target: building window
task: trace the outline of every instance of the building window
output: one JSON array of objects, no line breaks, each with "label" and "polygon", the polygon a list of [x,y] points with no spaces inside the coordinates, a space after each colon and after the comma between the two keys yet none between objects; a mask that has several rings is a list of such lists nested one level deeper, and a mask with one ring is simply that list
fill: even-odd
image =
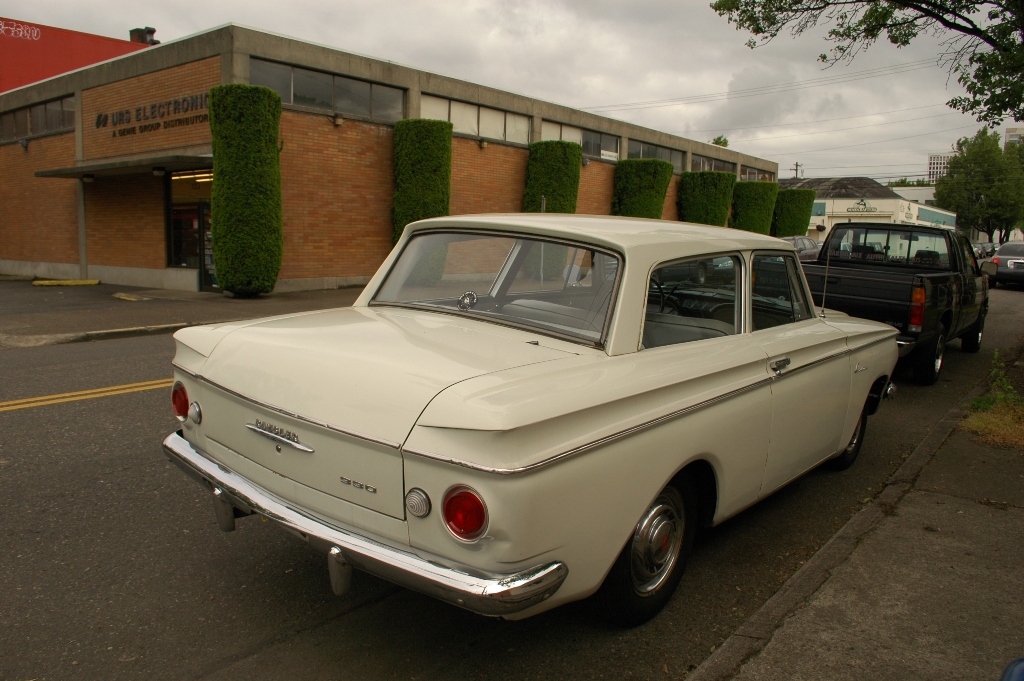
[{"label": "building window", "polygon": [[550,121],[544,120],[541,127],[541,141],[557,140],[574,142],[582,146],[584,155],[616,162],[619,158],[619,137]]},{"label": "building window", "polygon": [[0,117],[0,144],[26,138],[75,130],[75,98],[71,96],[4,113]]},{"label": "building window", "polygon": [[463,134],[498,140],[502,140],[519,144],[530,144],[530,117],[491,108],[429,95],[421,95],[421,118],[450,121],[453,126],[453,132]]},{"label": "building window", "polygon": [[281,97],[283,103],[347,115],[358,116],[390,122],[401,120],[404,114],[404,91],[401,89],[321,72],[250,58],[250,84],[266,86],[276,91]]},{"label": "building window", "polygon": [[710,171],[714,171],[736,173],[736,164],[718,159],[695,154],[691,154],[691,171],[695,172]]},{"label": "building window", "polygon": [[657,158],[672,163],[674,170],[676,174],[682,173],[684,169],[684,153],[681,151],[642,142],[636,140],[630,139],[628,147],[628,158]]},{"label": "building window", "polygon": [[741,181],[765,181],[770,182],[774,181],[774,173],[767,171],[747,166],[741,166]]}]

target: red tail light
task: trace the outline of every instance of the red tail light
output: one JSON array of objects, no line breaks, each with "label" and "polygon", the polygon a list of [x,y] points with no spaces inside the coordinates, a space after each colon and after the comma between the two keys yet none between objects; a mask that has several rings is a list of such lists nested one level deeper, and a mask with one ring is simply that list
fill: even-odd
[{"label": "red tail light", "polygon": [[996,256],[991,258],[991,262],[994,264],[998,266],[1000,264],[1000,260],[998,256]]},{"label": "red tail light", "polygon": [[443,517],[448,528],[457,538],[467,541],[473,541],[483,535],[487,526],[487,510],[482,500],[476,492],[467,486],[455,486],[446,493],[443,504]]},{"label": "red tail light", "polygon": [[925,287],[916,285],[913,289],[910,310],[908,331],[918,333],[922,330],[924,315],[926,296]]},{"label": "red tail light", "polygon": [[172,407],[174,414],[179,421],[183,422],[188,418],[189,404],[189,398],[186,389],[182,383],[176,382],[172,389]]}]

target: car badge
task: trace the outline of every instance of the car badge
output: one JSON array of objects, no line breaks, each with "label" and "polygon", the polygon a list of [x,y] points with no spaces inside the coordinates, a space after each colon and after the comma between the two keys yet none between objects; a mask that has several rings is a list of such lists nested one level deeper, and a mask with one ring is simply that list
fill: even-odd
[{"label": "car badge", "polygon": [[307,445],[301,443],[297,433],[277,426],[271,423],[258,419],[253,423],[246,423],[245,427],[267,438],[279,443],[287,445],[302,452],[313,453],[315,450]]}]

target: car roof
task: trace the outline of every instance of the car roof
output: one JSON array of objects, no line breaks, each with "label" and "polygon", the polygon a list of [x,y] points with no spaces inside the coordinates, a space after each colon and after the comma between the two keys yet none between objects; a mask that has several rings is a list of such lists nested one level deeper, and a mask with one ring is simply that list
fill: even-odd
[{"label": "car roof", "polygon": [[435,218],[410,224],[407,229],[413,231],[447,228],[523,232],[544,236],[583,241],[596,245],[601,245],[625,253],[632,250],[661,246],[674,246],[676,250],[699,252],[706,251],[710,242],[716,242],[715,249],[751,250],[761,248],[778,248],[784,244],[770,236],[734,229],[668,220],[569,214],[509,213],[454,216]]}]

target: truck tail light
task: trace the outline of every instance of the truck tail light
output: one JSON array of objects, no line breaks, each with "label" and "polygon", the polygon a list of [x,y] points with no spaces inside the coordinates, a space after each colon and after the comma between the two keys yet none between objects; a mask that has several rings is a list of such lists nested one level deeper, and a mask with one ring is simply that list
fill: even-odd
[{"label": "truck tail light", "polygon": [[913,287],[910,309],[908,331],[914,333],[920,333],[923,325],[926,298],[925,287],[918,285]]},{"label": "truck tail light", "polygon": [[180,382],[175,382],[172,389],[172,408],[175,416],[180,422],[184,422],[188,417],[190,404],[188,395],[184,385]]},{"label": "truck tail light", "polygon": [[451,488],[445,495],[442,507],[444,520],[447,527],[458,539],[465,541],[474,541],[483,535],[487,527],[487,509],[479,495],[469,487],[461,485]]}]

